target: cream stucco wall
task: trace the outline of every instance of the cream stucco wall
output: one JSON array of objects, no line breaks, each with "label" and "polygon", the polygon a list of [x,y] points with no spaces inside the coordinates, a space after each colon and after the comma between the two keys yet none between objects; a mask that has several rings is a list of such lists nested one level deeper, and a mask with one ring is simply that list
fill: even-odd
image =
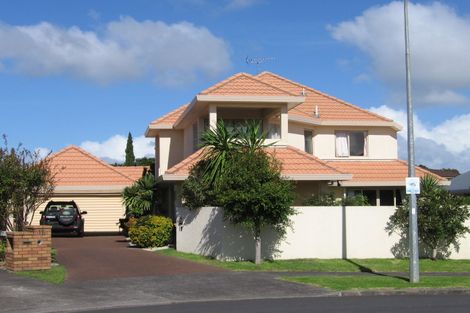
[{"label": "cream stucco wall", "polygon": [[[284,259],[309,258],[393,258],[392,247],[399,242],[399,236],[395,234],[389,235],[385,229],[386,224],[396,207],[294,207],[298,214],[291,217],[292,227],[288,229],[284,239],[279,240],[273,232],[265,229],[262,234],[262,253],[264,258]],[[254,259],[254,242],[251,234],[241,227],[237,227],[223,221],[223,211],[218,208],[202,208],[196,212],[177,207],[177,216],[184,224],[177,229],[177,251],[208,255],[222,259]],[[460,250],[452,252],[451,259],[470,259],[470,235],[460,240]]]},{"label": "cream stucco wall", "polygon": [[367,139],[367,143],[368,153],[366,157],[354,157],[357,159],[397,159],[397,149],[396,132],[389,128],[377,127],[316,127],[314,130],[313,147],[314,145],[314,154],[321,159],[336,159],[335,150],[335,131],[367,131],[368,134]]},{"label": "cream stucco wall", "polygon": [[[118,194],[116,195],[86,195],[64,196],[56,196],[49,200],[54,201],[75,201],[79,207],[81,211],[87,211],[87,214],[82,216],[85,218],[85,232],[119,232],[118,223],[119,219],[124,217],[125,212],[125,208],[122,204],[122,196]],[[39,212],[44,210],[47,202],[40,206],[35,215],[32,224],[37,226],[39,223],[40,216]]]},{"label": "cream stucco wall", "polygon": [[184,146],[183,144],[184,140],[184,134],[182,130],[164,130],[166,131],[161,131],[158,138],[159,156],[158,172],[160,176],[169,168],[183,160]]}]

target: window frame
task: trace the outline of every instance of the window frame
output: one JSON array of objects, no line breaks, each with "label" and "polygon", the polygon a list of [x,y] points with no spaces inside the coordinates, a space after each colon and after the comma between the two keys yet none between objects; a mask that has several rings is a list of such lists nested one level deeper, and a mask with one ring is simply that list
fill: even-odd
[{"label": "window frame", "polygon": [[[314,149],[313,140],[314,134],[313,130],[309,129],[304,129],[304,151],[309,154],[313,155],[314,153]],[[311,144],[310,150],[312,151],[307,151],[307,138],[306,134],[309,133],[310,133],[310,146]]]},{"label": "window frame", "polygon": [[[338,158],[364,158],[369,156],[368,131],[366,130],[335,130],[335,137],[334,142],[335,146],[335,157]],[[360,155],[351,155],[351,145],[350,134],[352,133],[361,133],[363,134],[364,142],[364,154],[359,156]],[[347,140],[347,144],[348,148],[347,155],[339,155],[338,152],[337,142],[338,134],[346,134]]]}]

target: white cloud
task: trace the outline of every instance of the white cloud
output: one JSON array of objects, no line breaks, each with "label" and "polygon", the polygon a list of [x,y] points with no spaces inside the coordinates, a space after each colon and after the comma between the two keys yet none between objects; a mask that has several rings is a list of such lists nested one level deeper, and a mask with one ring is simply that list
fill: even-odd
[{"label": "white cloud", "polygon": [[231,67],[228,43],[211,33],[207,28],[196,26],[187,22],[168,24],[161,21],[137,21],[130,17],[123,17],[116,21],[109,22],[101,32],[86,31],[77,27],[63,28],[44,22],[35,25],[19,26],[0,24],[0,68],[26,74],[40,76],[67,74],[71,76],[104,84],[116,81],[134,79],[149,76],[159,83],[168,85],[183,84],[193,81],[200,75],[217,76]]},{"label": "white cloud", "polygon": [[[123,162],[125,159],[125,149],[127,141],[127,136],[115,135],[102,142],[96,141],[86,141],[81,143],[80,147],[101,158],[114,162]],[[143,137],[145,136],[141,136],[133,138],[134,153],[136,158],[147,157],[154,157],[154,139]]]},{"label": "white cloud", "polygon": [[34,151],[40,159],[42,159],[46,157],[51,153],[51,149],[44,147],[39,147],[34,150]]},{"label": "white cloud", "polygon": [[[427,166],[439,168],[446,167],[455,167],[463,171],[470,169],[470,141],[468,135],[470,132],[470,114],[464,114],[447,120],[435,126],[429,126],[423,123],[416,115],[414,121],[415,147],[416,162]],[[396,110],[386,106],[370,108],[371,111],[392,119],[405,127],[399,134],[399,153],[401,158],[406,158],[406,141],[407,131],[406,133],[407,116],[405,111]]]},{"label": "white cloud", "polygon": [[[428,4],[409,4],[412,76],[417,104],[457,104],[470,103],[469,99],[458,91],[470,87],[470,17],[462,16],[449,6],[436,2]],[[328,28],[335,39],[355,46],[371,59],[373,74],[393,89],[401,91],[404,85],[404,44],[403,3],[395,1],[385,5],[372,7],[353,20],[342,22]]]}]

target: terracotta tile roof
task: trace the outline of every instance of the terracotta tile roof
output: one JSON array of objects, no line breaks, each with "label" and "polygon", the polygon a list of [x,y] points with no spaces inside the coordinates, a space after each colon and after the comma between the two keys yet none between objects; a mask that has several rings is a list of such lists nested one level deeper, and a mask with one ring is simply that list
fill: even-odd
[{"label": "terracotta tile roof", "polygon": [[150,125],[163,124],[173,125],[185,110],[188,106],[190,104],[185,104],[165,115],[151,122]]},{"label": "terracotta tile roof", "polygon": [[[325,162],[296,148],[289,146],[285,147],[271,147],[266,149],[268,153],[274,156],[281,164],[281,172],[283,176],[298,175],[307,175],[324,174],[328,175],[343,174],[342,172],[332,167]],[[191,167],[199,161],[204,155],[204,149],[200,149],[179,163],[167,170],[165,174],[180,175],[188,175]]]},{"label": "terracotta tile roof", "polygon": [[56,186],[98,186],[121,185],[130,185],[134,183],[134,179],[120,171],[115,167],[108,164],[102,160],[82,149],[76,146],[70,146],[50,156],[51,166],[55,174]]},{"label": "terracotta tile roof", "polygon": [[[353,176],[351,182],[380,181],[405,181],[405,179],[408,175],[408,167],[407,162],[400,160],[367,161],[369,160],[359,161],[338,160],[340,161],[328,161],[327,164],[343,172],[352,174]],[[416,171],[417,176],[422,177],[428,174],[434,175],[440,180],[445,180],[445,179],[417,166]]]},{"label": "terracotta tile roof", "polygon": [[252,75],[245,73],[240,73],[234,75],[223,81],[201,92],[200,95],[223,95],[232,96],[236,95],[241,96],[299,96],[299,93],[295,94],[265,82]]},{"label": "terracotta tile roof", "polygon": [[[302,91],[306,91],[306,101],[303,103],[289,110],[289,114],[314,119],[315,106],[318,106],[320,114],[320,120],[351,120],[384,121],[391,121],[391,120],[329,95],[309,87],[270,72],[263,72],[255,76],[244,73],[236,74],[216,84],[201,92],[202,95],[234,95],[275,96],[297,96],[301,95]],[[160,124],[171,125],[180,117],[188,105],[186,104],[158,119],[150,123],[152,125]]]},{"label": "terracotta tile roof", "polygon": [[307,86],[298,83],[270,72],[263,72],[257,75],[260,80],[299,95],[304,89],[306,93],[306,101],[299,105],[289,111],[289,114],[305,117],[314,118],[315,106],[318,106],[320,115],[320,120],[370,120],[391,121],[391,120],[379,115],[373,113],[334,97],[326,94]]},{"label": "terracotta tile roof", "polygon": [[120,166],[116,168],[116,169],[127,176],[133,179],[134,181],[139,179],[143,177],[143,176],[150,168],[147,166]]}]

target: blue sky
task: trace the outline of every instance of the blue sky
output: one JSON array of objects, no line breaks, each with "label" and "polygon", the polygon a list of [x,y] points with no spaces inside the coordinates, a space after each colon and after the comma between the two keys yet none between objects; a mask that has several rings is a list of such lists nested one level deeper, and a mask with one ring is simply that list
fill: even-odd
[{"label": "blue sky", "polygon": [[[402,46],[403,42],[401,2],[363,0],[359,1],[305,1],[243,0],[211,1],[205,0],[141,1],[0,1],[0,133],[7,135],[11,146],[21,143],[30,148],[56,151],[70,144],[79,145],[104,158],[118,160],[123,158],[123,146],[128,130],[136,137],[136,155],[152,155],[152,144],[142,136],[147,124],[152,120],[189,101],[199,91],[236,72],[256,73],[262,70],[272,71],[404,123],[405,106]],[[414,96],[417,118],[416,141],[418,162],[433,167],[456,167],[462,171],[470,170],[470,37],[470,3],[466,1],[449,1],[441,2],[419,1],[410,5]],[[274,58],[259,66],[245,64],[246,56]],[[403,131],[399,138],[401,157],[406,155]]]}]

